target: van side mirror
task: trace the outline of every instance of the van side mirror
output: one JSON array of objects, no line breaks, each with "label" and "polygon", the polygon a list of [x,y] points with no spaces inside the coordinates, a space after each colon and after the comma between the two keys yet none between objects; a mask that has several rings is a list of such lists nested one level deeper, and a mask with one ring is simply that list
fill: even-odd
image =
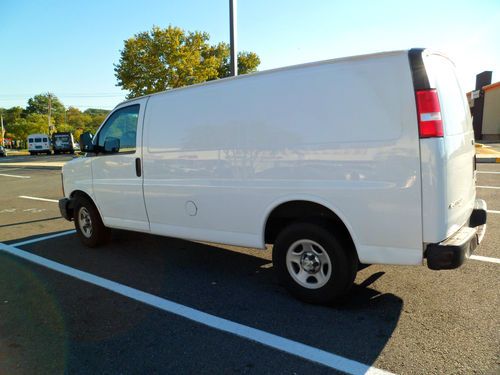
[{"label": "van side mirror", "polygon": [[86,152],[93,152],[94,150],[94,146],[92,142],[93,138],[93,134],[89,132],[85,132],[80,135],[79,142],[81,150],[81,151]]},{"label": "van side mirror", "polygon": [[116,153],[119,151],[120,147],[120,139],[115,137],[108,137],[105,139],[104,148],[104,152],[107,153]]}]

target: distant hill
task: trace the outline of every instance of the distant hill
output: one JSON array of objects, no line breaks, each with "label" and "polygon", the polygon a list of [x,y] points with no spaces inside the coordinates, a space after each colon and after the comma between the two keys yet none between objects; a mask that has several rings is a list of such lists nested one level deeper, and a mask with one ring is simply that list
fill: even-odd
[{"label": "distant hill", "polygon": [[88,108],[88,109],[83,112],[83,113],[88,114],[92,116],[99,115],[106,115],[111,111],[109,110],[92,108]]}]

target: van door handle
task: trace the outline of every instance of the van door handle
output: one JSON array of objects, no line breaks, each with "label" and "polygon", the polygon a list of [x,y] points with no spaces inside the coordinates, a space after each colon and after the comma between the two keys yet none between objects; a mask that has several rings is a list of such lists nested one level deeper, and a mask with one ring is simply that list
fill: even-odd
[{"label": "van door handle", "polygon": [[141,177],[141,160],[140,158],[136,158],[135,161],[136,173],[137,177]]}]

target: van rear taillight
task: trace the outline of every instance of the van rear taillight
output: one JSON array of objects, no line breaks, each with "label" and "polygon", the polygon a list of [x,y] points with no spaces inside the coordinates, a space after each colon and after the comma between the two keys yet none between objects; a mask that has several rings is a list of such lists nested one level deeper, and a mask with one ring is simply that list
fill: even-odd
[{"label": "van rear taillight", "polygon": [[425,90],[420,90],[416,91],[416,98],[419,130],[420,138],[441,137],[444,135],[443,130],[443,124],[442,122],[440,105],[438,95],[436,89],[429,89]]}]

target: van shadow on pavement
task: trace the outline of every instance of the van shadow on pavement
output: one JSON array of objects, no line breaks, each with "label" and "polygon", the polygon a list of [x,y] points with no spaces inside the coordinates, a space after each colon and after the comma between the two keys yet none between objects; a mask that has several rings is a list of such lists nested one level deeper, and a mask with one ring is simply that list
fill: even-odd
[{"label": "van shadow on pavement", "polygon": [[[23,246],[23,249],[67,265],[223,318],[256,328],[370,365],[374,363],[390,338],[397,325],[403,305],[402,299],[392,294],[384,294],[368,286],[378,278],[383,277],[383,273],[374,273],[363,279],[359,276],[351,293],[331,307],[305,304],[293,298],[275,279],[270,262],[270,250],[241,249],[231,250],[212,245],[156,236],[123,231],[114,231],[112,243],[94,250],[83,246],[75,235],[69,235]],[[109,351],[108,356],[123,356],[119,342],[138,330],[146,330],[159,315],[150,308],[136,308],[126,314],[108,297],[101,297],[110,293],[95,292],[96,287],[86,288],[94,293],[65,293],[51,286],[54,297],[59,300],[68,329],[69,357],[81,362],[83,357],[94,355],[105,346]],[[86,305],[100,303],[98,318],[84,318],[76,312],[80,303],[82,311],[89,311]],[[159,335],[157,345],[169,345],[170,337]],[[181,353],[177,353],[179,361],[187,360]],[[370,274],[369,269],[363,271],[363,275]],[[175,355],[170,351],[167,356]]]}]

